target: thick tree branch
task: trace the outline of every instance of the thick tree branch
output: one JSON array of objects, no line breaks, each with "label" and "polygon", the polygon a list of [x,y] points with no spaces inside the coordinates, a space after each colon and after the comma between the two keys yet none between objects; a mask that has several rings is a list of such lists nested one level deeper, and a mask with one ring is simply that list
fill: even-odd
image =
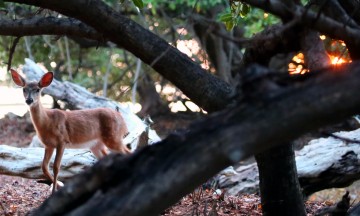
[{"label": "thick tree branch", "polygon": [[99,0],[80,0],[76,1],[68,0],[63,1],[47,0],[10,0],[14,2],[37,6],[53,10],[77,19],[91,26],[101,33],[107,38],[119,46],[123,47],[138,57],[144,62],[152,66],[158,72],[184,92],[190,98],[197,104],[208,111],[213,111],[223,109],[231,102],[233,89],[230,85],[207,72],[185,55],[161,38],[149,31],[130,19],[118,13],[104,2]]},{"label": "thick tree branch", "polygon": [[[360,40],[357,39],[360,38],[360,29],[351,27],[342,23],[332,19],[322,14],[323,13],[318,14],[314,12],[308,10],[301,6],[297,6],[295,10],[290,11],[286,10],[286,8],[280,1],[276,0],[241,0],[251,5],[262,9],[282,18],[285,17],[292,17],[300,23],[329,36],[332,38],[342,40],[350,44],[354,50],[360,50]],[[360,58],[360,53],[355,52],[350,54],[353,60]]]},{"label": "thick tree branch", "polygon": [[360,98],[355,96],[359,90],[360,76],[360,63],[354,63],[317,73],[312,79],[283,91],[271,100],[261,102],[243,107],[234,108],[214,115],[192,126],[187,134],[173,134],[158,144],[146,147],[134,154],[127,157],[116,155],[106,158],[84,173],[76,177],[63,188],[51,197],[38,209],[32,214],[37,215],[52,215],[70,213],[74,215],[142,215],[156,215],[222,169],[252,154],[261,152],[282,143],[288,142],[304,133],[328,124],[334,123],[357,113],[360,108]]},{"label": "thick tree branch", "polygon": [[83,23],[75,19],[71,18],[40,17],[35,17],[28,19],[18,19],[14,20],[6,19],[0,19],[0,35],[16,36],[18,37],[22,36],[45,35],[64,35],[77,37],[81,37],[96,40],[104,40],[103,35],[97,32],[97,31]]},{"label": "thick tree branch", "polygon": [[344,24],[344,25],[348,25],[352,27],[359,28],[360,28],[360,27],[353,19],[344,9],[341,5],[338,0],[337,0],[317,0],[313,2],[317,4],[322,4],[326,1],[324,9],[324,13],[328,16]]}]

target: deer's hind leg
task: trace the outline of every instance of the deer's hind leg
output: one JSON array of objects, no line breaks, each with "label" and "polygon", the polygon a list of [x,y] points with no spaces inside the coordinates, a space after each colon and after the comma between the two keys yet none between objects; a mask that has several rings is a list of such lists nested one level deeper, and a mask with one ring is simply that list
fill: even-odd
[{"label": "deer's hind leg", "polygon": [[95,144],[97,145],[95,145],[91,148],[90,149],[97,159],[101,159],[101,158],[106,156],[107,154],[108,156],[108,150],[106,146],[101,142],[100,141]]},{"label": "deer's hind leg", "polygon": [[64,145],[58,145],[58,147],[56,149],[56,154],[54,164],[53,170],[54,174],[54,178],[53,183],[52,193],[54,193],[57,188],[58,184],[57,178],[60,171],[61,163],[61,162],[63,155],[65,147]]},{"label": "deer's hind leg", "polygon": [[104,143],[108,148],[111,152],[123,154],[130,154],[131,152],[129,148],[125,145],[124,144],[122,139],[118,139],[114,138],[112,139],[108,139],[104,140]]}]

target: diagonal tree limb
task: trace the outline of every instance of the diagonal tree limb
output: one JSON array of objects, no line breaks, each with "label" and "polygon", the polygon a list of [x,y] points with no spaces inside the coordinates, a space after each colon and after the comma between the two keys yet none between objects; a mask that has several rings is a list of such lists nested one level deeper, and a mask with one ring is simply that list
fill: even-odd
[{"label": "diagonal tree limb", "polygon": [[324,13],[328,16],[344,24],[344,25],[348,25],[355,28],[360,28],[360,27],[346,11],[341,5],[338,0],[315,0],[317,1],[313,1],[313,3],[320,4],[324,1],[327,1],[327,3],[324,9]]},{"label": "diagonal tree limb", "polygon": [[13,54],[14,54],[16,47],[18,43],[21,38],[22,37],[16,37],[13,42],[11,48],[10,46],[9,55],[7,70],[8,71],[10,70],[12,63]]},{"label": "diagonal tree limb", "polygon": [[[232,102],[232,98],[234,90],[229,84],[207,72],[185,55],[158,36],[147,30],[127,17],[120,14],[114,10],[104,2],[99,0],[80,0],[76,1],[68,0],[63,1],[47,0],[14,0],[13,2],[31,5],[56,11],[67,16],[75,18],[92,27],[103,34],[105,38],[126,49],[131,52],[145,63],[150,65],[154,60],[163,55],[152,67],[163,76],[170,81],[180,89],[194,102],[208,111],[214,111],[222,109]],[[162,54],[166,51],[166,55]]]},{"label": "diagonal tree limb", "polygon": [[360,97],[354,97],[359,90],[360,76],[360,63],[354,63],[327,70],[300,85],[287,89],[270,100],[246,106],[231,109],[215,114],[191,127],[188,133],[173,134],[158,144],[147,147],[128,157],[116,155],[106,158],[84,173],[76,177],[63,188],[52,196],[38,209],[32,214],[41,215],[71,214],[76,215],[127,215],[157,215],[176,201],[222,169],[252,154],[261,152],[282,143],[288,142],[304,133],[328,124],[337,122],[358,112],[360,108]]}]

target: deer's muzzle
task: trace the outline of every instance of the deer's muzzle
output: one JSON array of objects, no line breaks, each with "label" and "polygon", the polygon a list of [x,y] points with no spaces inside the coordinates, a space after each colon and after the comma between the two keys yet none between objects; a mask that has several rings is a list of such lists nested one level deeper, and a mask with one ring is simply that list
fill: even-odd
[{"label": "deer's muzzle", "polygon": [[33,101],[33,99],[31,98],[27,98],[26,101],[26,102],[29,106]]}]

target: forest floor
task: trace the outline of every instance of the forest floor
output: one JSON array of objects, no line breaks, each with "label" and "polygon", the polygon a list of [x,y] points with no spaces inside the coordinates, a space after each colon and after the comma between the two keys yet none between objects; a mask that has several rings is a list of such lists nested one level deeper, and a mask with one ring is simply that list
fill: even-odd
[{"label": "forest floor", "polygon": [[[253,194],[245,194],[238,196],[226,196],[220,195],[212,190],[198,189],[184,197],[177,203],[162,213],[163,216],[188,215],[240,215],[244,215],[254,216],[261,215],[261,209],[260,196]],[[35,182],[37,180],[26,179],[19,177],[0,175],[0,216],[6,216],[25,215],[33,209],[39,207],[51,194],[49,185]],[[0,120],[0,144],[3,144],[20,147],[26,147],[30,142],[35,132],[30,122],[29,118],[21,118],[11,115]],[[314,215],[319,209],[333,205],[336,200],[328,201],[307,201],[305,204],[308,215]],[[161,119],[159,124],[154,126],[157,130],[170,132],[175,126],[186,125],[188,121],[185,119],[181,119],[176,122],[172,120]]]}]

